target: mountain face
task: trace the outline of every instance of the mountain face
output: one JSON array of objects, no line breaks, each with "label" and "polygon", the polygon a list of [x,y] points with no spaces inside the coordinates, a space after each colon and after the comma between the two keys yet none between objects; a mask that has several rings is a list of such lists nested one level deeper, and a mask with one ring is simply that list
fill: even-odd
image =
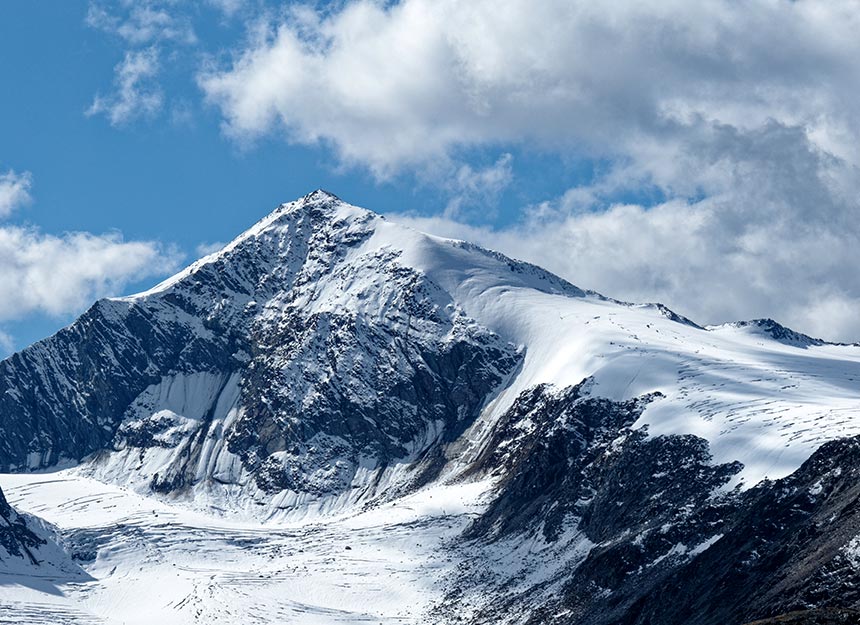
[{"label": "mountain face", "polygon": [[0,362],[0,468],[7,473],[75,464],[75,474],[211,513],[273,523],[341,517],[393,504],[423,490],[479,485],[478,514],[444,547],[445,558],[459,562],[422,618],[441,623],[741,624],[794,611],[849,610],[860,604],[860,348],[812,339],[768,320],[704,328],[660,305],[631,305],[586,292],[538,268],[467,243],[426,236],[319,191],[277,209],[232,243],[143,294],[100,301],[66,329]]},{"label": "mountain face", "polygon": [[[309,496],[340,494],[358,485],[373,491],[374,476],[390,463],[420,460],[432,444],[452,440],[476,418],[487,396],[513,371],[521,359],[518,349],[466,315],[445,292],[419,272],[396,262],[397,251],[385,249],[354,253],[374,233],[375,217],[317,193],[296,206],[284,207],[217,255],[148,293],[131,298],[100,301],[69,328],[0,364],[1,413],[7,425],[0,460],[6,469],[41,468],[101,451],[92,465],[112,474],[132,472],[154,492],[173,493],[208,481],[245,487],[262,497],[286,491]],[[428,472],[435,464],[426,458]]]}]

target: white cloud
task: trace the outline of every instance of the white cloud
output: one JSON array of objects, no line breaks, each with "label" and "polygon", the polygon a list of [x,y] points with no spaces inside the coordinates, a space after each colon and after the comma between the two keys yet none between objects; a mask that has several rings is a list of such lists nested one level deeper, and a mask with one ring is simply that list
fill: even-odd
[{"label": "white cloud", "polygon": [[603,210],[591,210],[606,188],[575,189],[554,201],[530,209],[519,224],[500,229],[471,226],[446,217],[422,218],[391,216],[430,233],[471,240],[548,268],[581,287],[594,289],[610,296],[634,302],[660,301],[701,323],[719,323],[732,320],[771,317],[807,333],[833,340],[856,341],[860,338],[860,273],[856,272],[857,252],[860,247],[860,225],[855,222],[857,190],[830,184],[833,177],[860,180],[857,170],[814,149],[803,132],[775,125],[749,136],[733,133],[723,138],[738,155],[729,163],[711,161],[709,177],[724,179],[720,190],[695,201],[672,199],[651,207],[620,203]]},{"label": "white cloud", "polygon": [[104,114],[113,126],[122,125],[137,117],[151,117],[161,110],[164,100],[161,88],[155,81],[160,69],[157,48],[151,47],[147,49],[127,52],[122,62],[115,67],[115,92],[107,97],[98,95],[86,112],[88,116]]},{"label": "white cloud", "polygon": [[35,312],[59,315],[79,310],[98,297],[119,292],[128,283],[151,276],[162,275],[177,268],[177,255],[152,242],[140,241],[124,241],[119,234],[96,235],[83,232],[70,233],[60,236],[49,235],[33,229],[10,226],[0,227],[0,320],[18,319]]},{"label": "white cloud", "polygon": [[210,243],[204,242],[197,245],[195,249],[195,252],[198,258],[206,256],[219,251],[225,247],[226,243],[222,242],[212,242]]},{"label": "white cloud", "polygon": [[96,95],[92,104],[85,112],[89,116],[104,114],[115,127],[137,118],[154,116],[161,111],[164,105],[164,92],[158,79],[161,71],[160,56],[162,49],[175,50],[198,43],[192,22],[190,8],[173,0],[120,0],[112,3],[90,2],[86,18],[87,25],[120,38],[128,47],[123,59],[114,69],[114,89],[110,95]]},{"label": "white cloud", "polygon": [[489,207],[497,203],[499,195],[509,186],[513,179],[513,171],[512,167],[513,157],[506,152],[493,165],[483,168],[475,168],[468,164],[463,164],[458,167],[445,186],[453,194],[447,205],[444,213],[447,218],[462,217],[471,208],[479,207],[486,218],[491,216],[486,214]]},{"label": "white cloud", "polygon": [[[0,224],[0,322],[24,318],[35,313],[59,315],[77,312],[98,297],[119,293],[128,284],[144,278],[163,275],[176,269],[181,258],[175,251],[151,241],[124,241],[118,232],[99,235],[83,232],[73,232],[58,236],[44,233],[35,228]],[[0,217],[7,216],[12,207],[28,198],[33,177],[28,173],[19,175],[11,171],[0,177],[0,205],[9,209],[0,213]],[[0,328],[0,354],[11,352],[14,345],[13,338]]]},{"label": "white cloud", "polygon": [[10,170],[0,175],[0,218],[7,216],[20,206],[31,202],[30,190],[32,183],[32,175],[28,172],[24,172],[18,175],[14,170]]},{"label": "white cloud", "polygon": [[[673,183],[672,147],[689,132],[721,123],[749,129],[772,119],[786,125],[803,127],[819,145],[840,156],[857,155],[858,122],[849,103],[856,102],[860,77],[854,70],[860,42],[855,36],[860,16],[853,1],[791,2],[784,0],[689,2],[682,0],[652,0],[641,2],[506,1],[406,0],[393,4],[367,0],[353,0],[330,12],[293,11],[290,18],[252,40],[228,68],[203,73],[199,82],[210,100],[222,109],[228,133],[244,141],[274,131],[285,131],[292,142],[332,144],[345,162],[366,164],[379,176],[432,159],[444,158],[461,147],[524,142],[564,151],[574,148],[596,154],[654,160],[654,175],[662,183]],[[660,158],[659,149],[669,146],[669,153]]]},{"label": "white cloud", "polygon": [[173,41],[178,43],[193,44],[198,40],[189,19],[183,16],[178,16],[171,12],[173,3],[150,0],[122,1],[116,7],[118,13],[113,13],[107,9],[103,3],[90,3],[86,19],[87,25],[117,36],[132,45],[144,45],[159,41]]},{"label": "white cloud", "polygon": [[4,331],[0,330],[0,358],[4,358],[8,355],[14,352],[15,345],[13,337]]},{"label": "white cloud", "polygon": [[207,3],[222,12],[228,18],[237,14],[246,4],[246,0],[207,0]]}]

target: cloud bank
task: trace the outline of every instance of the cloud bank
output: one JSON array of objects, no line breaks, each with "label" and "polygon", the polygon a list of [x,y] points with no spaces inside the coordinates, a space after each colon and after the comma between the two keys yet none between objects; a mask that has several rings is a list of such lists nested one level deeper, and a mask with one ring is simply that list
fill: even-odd
[{"label": "cloud bank", "polygon": [[44,312],[55,316],[80,310],[98,297],[118,292],[129,282],[147,277],[163,274],[176,268],[178,258],[152,242],[124,241],[119,234],[96,235],[83,232],[76,232],[55,236],[32,229],[13,226],[0,227],[0,320],[17,319],[34,312]]},{"label": "cloud bank", "polygon": [[395,4],[361,0],[343,3],[341,10],[293,9],[288,18],[257,33],[229,67],[204,74],[199,82],[207,95],[223,112],[229,134],[246,139],[280,129],[294,141],[331,143],[345,161],[364,163],[380,174],[448,154],[460,147],[525,142],[563,151],[573,148],[651,162],[658,181],[669,185],[678,172],[672,162],[690,134],[720,123],[751,130],[770,120],[803,128],[827,149],[841,156],[857,151],[845,134],[857,132],[857,121],[847,104],[855,99],[860,78],[854,69],[860,43],[855,35],[860,19],[855,3],[842,0],[815,2],[776,0],[693,2],[662,0],[607,2],[495,0],[403,0]]}]

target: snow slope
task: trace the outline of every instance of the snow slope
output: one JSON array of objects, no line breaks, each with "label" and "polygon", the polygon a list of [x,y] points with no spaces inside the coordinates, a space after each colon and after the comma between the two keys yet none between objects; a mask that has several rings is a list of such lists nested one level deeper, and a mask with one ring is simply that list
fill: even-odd
[{"label": "snow slope", "polygon": [[375,484],[406,484],[417,475],[405,470],[436,445],[461,438],[445,474],[465,470],[497,420],[523,391],[545,382],[562,388],[593,378],[592,394],[619,401],[658,391],[665,397],[649,406],[639,423],[652,434],[694,434],[707,440],[716,463],[739,461],[745,466],[734,482],[749,485],[790,474],[825,440],[860,433],[860,347],[826,344],[772,325],[742,324],[703,329],[658,305],[630,305],[582,290],[541,269],[467,243],[427,236],[319,191],[280,207],[224,248],[142,294],[101,302],[66,330],[0,363],[0,411],[9,425],[0,450],[4,466],[39,468],[98,452],[91,476],[172,494],[190,486],[202,506],[256,511],[265,518],[289,508],[300,516],[308,506],[335,511],[381,495]]}]

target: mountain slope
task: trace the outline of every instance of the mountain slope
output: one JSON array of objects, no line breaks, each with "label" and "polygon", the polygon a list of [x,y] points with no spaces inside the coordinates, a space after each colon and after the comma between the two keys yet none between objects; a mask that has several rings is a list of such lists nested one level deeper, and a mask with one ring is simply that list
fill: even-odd
[{"label": "mountain slope", "polygon": [[[413,531],[459,566],[424,608],[441,622],[465,615],[478,622],[655,623],[741,622],[802,608],[828,606],[837,589],[844,609],[856,604],[854,547],[855,441],[860,434],[860,348],[814,340],[769,321],[703,328],[659,305],[626,304],[580,289],[543,270],[470,244],[424,235],[318,191],[276,210],[221,250],[141,295],[99,301],[71,326],[0,363],[0,467],[7,471],[48,468],[73,460],[66,479],[94,478],[168,501],[252,522],[297,523],[338,522],[416,497],[474,485],[473,499],[443,543],[416,519]],[[741,579],[783,594],[751,593]],[[109,532],[94,549],[113,550]],[[438,509],[428,527],[448,521]]]}]

